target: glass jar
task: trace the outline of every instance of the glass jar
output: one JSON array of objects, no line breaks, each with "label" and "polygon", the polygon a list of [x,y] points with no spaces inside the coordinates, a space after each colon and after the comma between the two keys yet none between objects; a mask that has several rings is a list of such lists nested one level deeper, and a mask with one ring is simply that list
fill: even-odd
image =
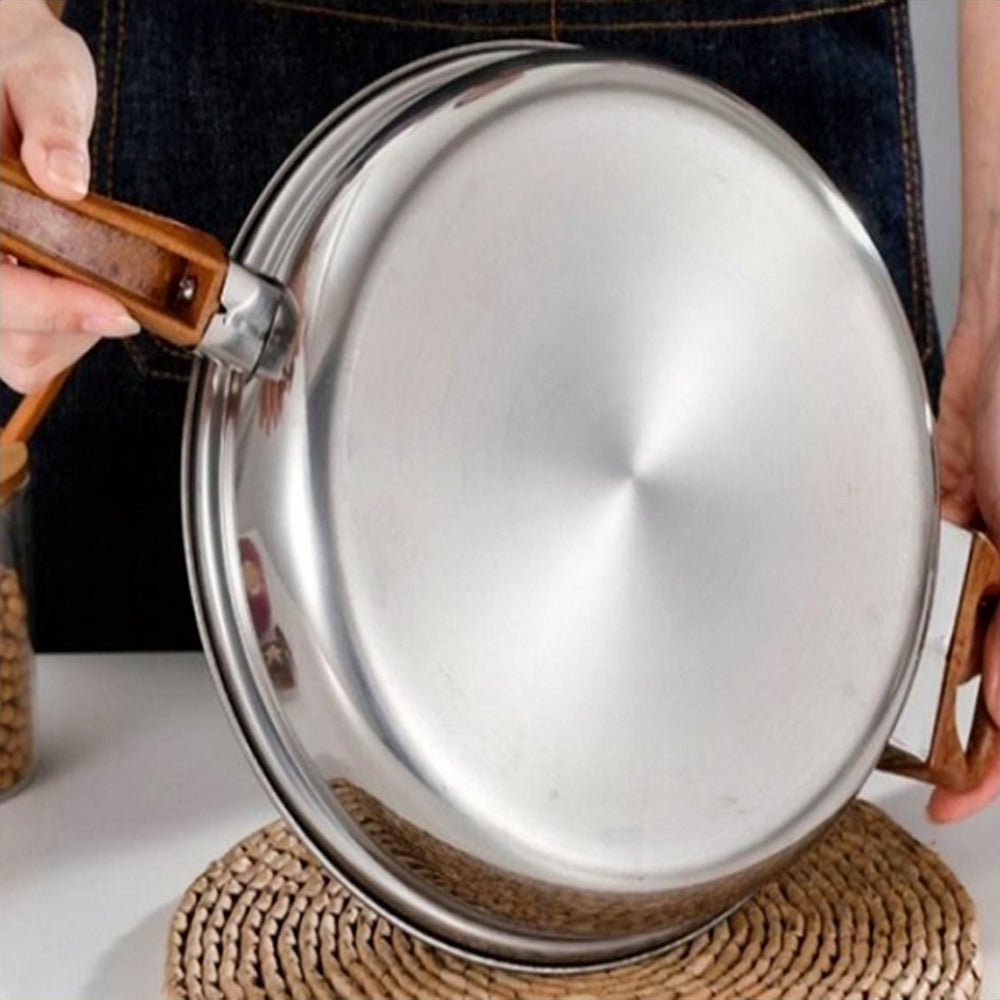
[{"label": "glass jar", "polygon": [[0,800],[14,794],[30,780],[35,764],[34,730],[34,657],[29,634],[27,489],[28,479],[27,448],[22,444],[0,445]]}]

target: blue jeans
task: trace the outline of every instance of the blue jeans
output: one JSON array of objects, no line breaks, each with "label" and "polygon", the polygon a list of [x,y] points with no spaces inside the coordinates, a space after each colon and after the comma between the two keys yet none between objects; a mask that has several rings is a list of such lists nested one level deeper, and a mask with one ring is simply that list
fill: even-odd
[{"label": "blue jeans", "polygon": [[[456,44],[505,37],[545,38],[653,57],[716,81],[763,109],[807,148],[857,209],[885,259],[908,314],[932,393],[935,397],[942,371],[924,241],[911,46],[904,0],[68,0],[65,19],[87,39],[97,64],[100,96],[92,146],[96,190],[187,221],[230,242],[268,178],[307,131],[361,86],[405,61]],[[34,441],[33,470],[36,642],[47,650],[188,648],[198,645],[184,567],[179,508],[179,453],[189,357],[144,333],[134,340],[104,342],[80,363]],[[0,416],[17,400],[3,389]]]}]

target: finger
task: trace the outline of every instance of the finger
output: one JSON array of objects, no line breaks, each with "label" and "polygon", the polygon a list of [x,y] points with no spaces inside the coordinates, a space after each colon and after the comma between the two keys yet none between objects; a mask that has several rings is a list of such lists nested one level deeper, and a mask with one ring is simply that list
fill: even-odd
[{"label": "finger", "polygon": [[70,367],[102,338],[96,335],[73,333],[37,334],[0,333],[0,380],[19,393],[26,394],[40,389],[59,373]]},{"label": "finger", "polygon": [[985,781],[977,789],[967,793],[958,793],[939,788],[935,790],[930,799],[927,810],[928,817],[935,823],[948,823],[960,821],[981,810],[1000,794],[1000,760],[998,758]]},{"label": "finger", "polygon": [[945,476],[960,476],[968,471],[971,467],[974,453],[973,438],[970,426],[956,425],[954,421],[941,421],[936,425],[934,437],[938,460]]},{"label": "finger", "polygon": [[940,507],[942,517],[947,521],[961,527],[970,528],[975,526],[978,508],[974,486],[970,476],[966,483],[954,484],[946,490],[942,488]]},{"label": "finger", "polygon": [[942,517],[951,524],[970,529],[978,526],[979,511],[974,481],[970,474],[946,483],[943,475],[941,479],[940,502],[940,512]]},{"label": "finger", "polygon": [[87,141],[93,121],[96,97],[96,81],[93,63],[85,43],[76,33],[60,28],[53,32],[51,40],[33,47],[32,54],[9,65],[5,77],[9,109],[22,137],[20,152],[21,159],[33,180],[51,196],[67,199],[79,199],[88,191],[90,168]]},{"label": "finger", "polygon": [[[986,778],[979,787],[970,792],[960,793],[941,788],[935,789],[927,806],[927,815],[937,823],[953,823],[977,812],[1000,794],[1000,759],[998,757]],[[986,706],[997,725],[1000,726],[1000,610],[990,623],[983,646],[983,696]]]},{"label": "finger", "polygon": [[[928,804],[928,817],[935,822],[944,823],[959,821],[980,810],[1000,794],[1000,754],[997,754],[986,780],[976,789],[968,793],[957,793],[944,789],[936,789]],[[984,645],[983,674],[983,692],[987,707],[995,721],[1000,725],[1000,610],[997,611],[989,627]]]},{"label": "finger", "polygon": [[67,280],[49,277],[26,268],[2,264],[0,268],[0,379],[18,392],[34,391],[78,359],[102,336],[126,335],[138,331],[139,327],[118,302],[103,293]]},{"label": "finger", "polygon": [[0,264],[0,331],[41,334],[66,333],[86,333],[102,336],[125,336],[138,332],[139,327],[120,303],[105,293],[65,279],[53,278],[27,268]]},{"label": "finger", "polygon": [[934,437],[938,466],[942,514],[949,521],[967,527],[974,521],[978,509],[973,474],[973,441],[968,429],[955,421],[942,418],[936,425]]}]

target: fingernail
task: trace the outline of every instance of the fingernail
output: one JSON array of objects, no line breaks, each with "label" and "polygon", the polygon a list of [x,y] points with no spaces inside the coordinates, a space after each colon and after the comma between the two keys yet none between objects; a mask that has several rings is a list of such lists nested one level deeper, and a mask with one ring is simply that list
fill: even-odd
[{"label": "fingernail", "polygon": [[140,326],[131,316],[120,314],[98,315],[84,317],[80,325],[84,332],[102,336],[126,336],[136,334],[140,331]]},{"label": "fingernail", "polygon": [[87,156],[81,151],[62,148],[49,150],[46,161],[46,168],[49,176],[52,180],[78,194],[86,194],[88,190],[89,178],[89,162]]}]

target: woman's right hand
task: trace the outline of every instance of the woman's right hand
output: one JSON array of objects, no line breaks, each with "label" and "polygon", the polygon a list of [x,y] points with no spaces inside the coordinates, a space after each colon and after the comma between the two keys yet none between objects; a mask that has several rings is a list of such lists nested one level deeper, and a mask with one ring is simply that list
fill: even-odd
[{"label": "woman's right hand", "polygon": [[[19,0],[0,4],[0,148],[5,155],[19,156],[34,182],[49,195],[68,201],[79,200],[88,191],[90,171],[87,141],[93,122],[96,97],[96,75],[90,53],[81,37],[60,23],[41,0]],[[0,258],[0,380],[21,393],[34,391],[77,360],[103,336],[126,336],[137,332],[140,327],[114,298],[75,282],[50,277],[20,266],[11,258]]]}]

